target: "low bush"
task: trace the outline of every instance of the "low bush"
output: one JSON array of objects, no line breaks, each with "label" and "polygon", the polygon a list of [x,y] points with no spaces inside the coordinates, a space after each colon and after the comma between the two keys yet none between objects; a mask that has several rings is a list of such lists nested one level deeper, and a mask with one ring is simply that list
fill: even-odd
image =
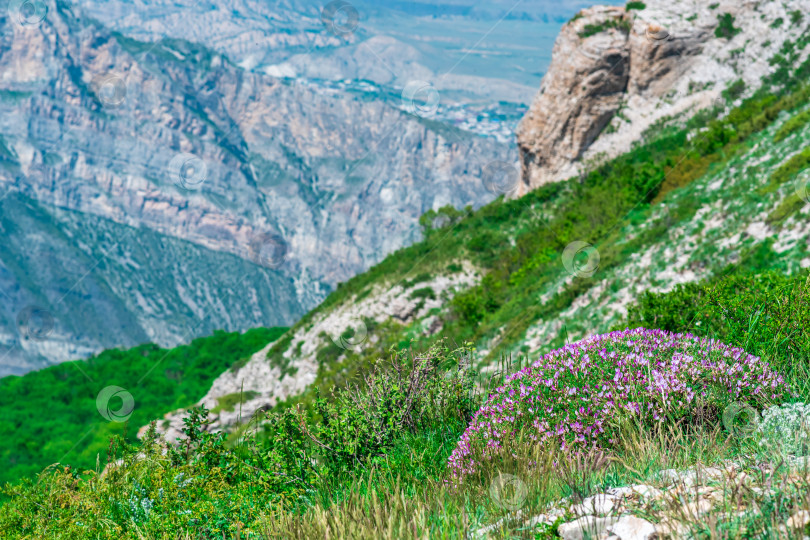
[{"label": "low bush", "polygon": [[291,515],[317,504],[330,505],[348,496],[357,478],[396,471],[398,486],[416,489],[425,479],[440,476],[452,447],[479,404],[469,366],[469,350],[462,348],[452,350],[440,343],[421,354],[396,353],[388,360],[378,362],[362,378],[362,383],[338,389],[327,399],[317,399],[311,411],[299,409],[267,414],[266,425],[241,430],[236,440],[229,440],[225,433],[210,433],[208,411],[203,408],[190,409],[179,446],[167,447],[155,434],[154,421],[141,446],[130,445],[122,436],[112,439],[107,455],[108,467],[83,470],[58,463],[44,471],[36,482],[27,479],[16,485],[6,485],[2,491],[10,500],[0,508],[0,538],[255,538],[280,537],[262,530],[267,516],[287,512]]},{"label": "low bush", "polygon": [[[654,327],[673,332],[692,332],[723,341],[766,359],[783,374],[804,373],[810,357],[810,282],[805,274],[790,277],[775,270],[757,273],[724,273],[708,281],[680,285],[671,291],[663,293],[646,292],[640,296],[637,303],[629,308],[626,320],[613,329],[640,326]],[[805,385],[800,385],[794,390],[801,391]]]},{"label": "low bush", "polygon": [[299,410],[271,414],[271,434],[274,441],[299,440],[304,443],[294,450],[279,456],[280,468],[295,476],[301,460],[317,463],[319,475],[334,476],[374,464],[379,459],[385,459],[400,438],[410,433],[420,433],[443,425],[468,421],[475,409],[473,382],[467,367],[463,362],[464,349],[453,351],[437,346],[410,359],[406,352],[396,353],[390,361],[377,363],[363,378],[363,385],[339,389],[327,400],[319,396],[315,399],[313,420],[308,421]]},{"label": "low bush", "polygon": [[598,24],[587,24],[582,31],[578,33],[579,37],[583,39],[606,31],[610,29],[616,29],[627,34],[631,27],[631,21],[624,19],[610,19]]},{"label": "low bush", "polygon": [[565,450],[584,450],[594,447],[607,448],[614,444],[618,425],[627,421],[649,426],[664,423],[699,423],[717,420],[724,409],[733,401],[761,407],[788,394],[783,379],[768,364],[738,348],[730,347],[718,341],[693,336],[640,328],[594,336],[551,352],[529,366],[508,377],[476,414],[449,460],[454,482],[460,482],[476,473],[482,462],[492,460],[504,453],[511,455],[533,445],[550,443]]},{"label": "low bush", "polygon": [[718,15],[718,25],[715,31],[715,35],[720,38],[731,39],[741,31],[741,29],[734,26],[734,16],[728,13]]},{"label": "low bush", "polygon": [[793,403],[771,407],[762,412],[762,420],[758,428],[761,437],[760,445],[772,451],[775,450],[783,454],[805,456],[810,454],[810,405],[802,403]]},{"label": "low bush", "polygon": [[774,142],[780,142],[790,135],[804,127],[810,120],[810,110],[805,110],[787,120],[777,131],[774,136]]}]

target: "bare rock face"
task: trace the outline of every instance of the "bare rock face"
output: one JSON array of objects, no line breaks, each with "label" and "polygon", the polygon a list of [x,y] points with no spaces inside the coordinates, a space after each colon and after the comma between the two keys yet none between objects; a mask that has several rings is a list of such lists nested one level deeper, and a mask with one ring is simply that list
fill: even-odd
[{"label": "bare rock face", "polygon": [[[523,171],[523,179],[531,188],[549,182],[549,171],[558,171],[580,157],[584,149],[589,146],[611,119],[620,105],[629,78],[630,62],[626,31],[621,27],[629,23],[624,8],[610,7],[596,7],[581,11],[582,16],[564,27],[555,43],[552,64],[542,83],[539,93],[521,124],[517,133]],[[587,25],[611,25],[610,29],[588,38],[579,38]]]},{"label": "bare rock face", "polygon": [[[518,128],[517,139],[521,159],[523,184],[518,194],[550,182],[560,181],[582,173],[591,161],[620,154],[629,150],[648,128],[661,119],[712,106],[731,81],[742,80],[749,92],[759,86],[762,77],[774,71],[768,63],[785,41],[794,39],[801,31],[801,25],[788,25],[775,32],[771,26],[780,18],[786,22],[794,10],[806,11],[807,0],[793,0],[784,4],[769,2],[714,2],[710,0],[687,2],[648,0],[642,9],[599,6],[583,10],[563,27],[555,43],[551,65],[531,106]],[[721,18],[731,16],[733,30],[725,35],[716,35]]]}]

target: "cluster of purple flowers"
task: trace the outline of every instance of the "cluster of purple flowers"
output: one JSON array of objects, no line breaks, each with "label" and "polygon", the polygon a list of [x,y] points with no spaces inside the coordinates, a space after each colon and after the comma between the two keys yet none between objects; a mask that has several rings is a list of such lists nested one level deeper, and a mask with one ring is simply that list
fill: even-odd
[{"label": "cluster of purple flowers", "polygon": [[612,444],[610,423],[625,414],[647,424],[690,417],[701,406],[713,405],[720,411],[730,402],[739,401],[760,406],[785,396],[788,390],[782,377],[759,358],[715,340],[657,330],[640,328],[594,336],[553,351],[506,379],[504,384],[496,389],[473,418],[448,461],[451,475],[457,482],[476,471],[479,463],[496,455],[519,434],[536,443],[555,442],[562,450],[596,446],[608,447]]}]

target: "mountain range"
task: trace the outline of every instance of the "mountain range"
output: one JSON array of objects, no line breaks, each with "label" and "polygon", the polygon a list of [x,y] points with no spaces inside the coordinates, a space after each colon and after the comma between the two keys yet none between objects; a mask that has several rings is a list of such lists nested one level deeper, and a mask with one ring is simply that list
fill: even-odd
[{"label": "mountain range", "polygon": [[[446,205],[478,207],[498,195],[498,180],[482,181],[485,176],[510,175],[517,153],[503,138],[522,113],[518,88],[492,76],[474,77],[461,71],[478,53],[460,55],[458,86],[482,90],[458,103],[439,93],[453,87],[429,82],[435,71],[417,67],[426,54],[394,45],[401,58],[385,60],[403,68],[403,77],[351,82],[371,74],[339,71],[339,79],[288,77],[271,66],[312,56],[333,64],[392,37],[362,27],[386,16],[364,16],[356,33],[344,34],[323,22],[312,4],[282,3],[275,6],[246,2],[214,4],[83,2],[27,3],[38,8],[29,12],[12,2],[2,18],[0,144],[0,211],[5,239],[0,267],[3,308],[0,312],[0,373],[18,373],[110,348],[151,341],[167,347],[213,331],[291,324],[338,285],[395,250],[420,238],[419,216]],[[470,21],[506,15],[505,9],[488,15],[468,6],[460,11]],[[202,28],[207,28],[205,44],[194,42]],[[423,19],[393,10],[411,21]],[[429,78],[406,82],[411,75]]]}]

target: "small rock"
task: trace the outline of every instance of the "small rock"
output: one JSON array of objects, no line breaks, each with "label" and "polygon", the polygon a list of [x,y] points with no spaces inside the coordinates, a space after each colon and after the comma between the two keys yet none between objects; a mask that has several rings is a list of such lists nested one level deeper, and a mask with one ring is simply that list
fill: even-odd
[{"label": "small rock", "polygon": [[619,518],[611,517],[598,517],[590,515],[581,517],[574,521],[560,525],[558,529],[559,535],[565,540],[584,540],[586,537],[590,539],[602,538],[607,536],[607,528],[616,523]]},{"label": "small rock", "polygon": [[672,538],[685,538],[689,532],[689,528],[682,523],[669,519],[665,519],[655,526],[656,530],[659,535],[668,536]]},{"label": "small rock", "polygon": [[657,533],[655,525],[641,518],[630,515],[624,515],[614,524],[607,528],[608,532],[612,533],[621,540],[648,540],[654,537]]},{"label": "small rock", "polygon": [[774,496],[776,493],[776,491],[772,489],[766,489],[756,486],[750,488],[752,492],[762,497],[769,496]]},{"label": "small rock", "polygon": [[810,521],[810,512],[806,510],[800,510],[794,514],[788,519],[786,524],[788,528],[795,529],[802,528],[807,525]]},{"label": "small rock", "polygon": [[726,475],[726,471],[722,469],[715,467],[708,467],[710,468],[703,469],[699,471],[699,475],[703,478],[706,478],[714,480],[721,480]]},{"label": "small rock", "polygon": [[680,484],[688,487],[694,485],[697,480],[696,473],[693,471],[678,471],[674,469],[667,469],[659,472],[658,475],[662,480],[671,484]]},{"label": "small rock", "polygon": [[684,504],[683,507],[684,512],[689,516],[694,517],[707,513],[713,507],[710,501],[705,499],[701,499],[701,500]]},{"label": "small rock", "polygon": [[626,497],[639,496],[643,498],[649,498],[653,499],[659,497],[663,492],[649,485],[641,484],[631,486],[612,488],[607,490],[607,493],[616,497]]},{"label": "small rock", "polygon": [[565,514],[564,509],[554,508],[545,513],[531,517],[524,522],[524,526],[529,527],[533,527],[542,524],[550,525]]},{"label": "small rock", "polygon": [[698,490],[698,494],[703,497],[711,501],[717,502],[723,500],[723,491],[715,487],[709,486],[701,486]]},{"label": "small rock", "polygon": [[613,497],[607,494],[602,493],[589,497],[585,498],[581,504],[573,506],[572,510],[576,515],[595,514],[608,514],[614,509],[615,505]]},{"label": "small rock", "polygon": [[551,518],[546,514],[539,514],[541,515],[534,516],[530,518],[524,522],[524,526],[529,527],[533,527],[541,524],[550,525],[555,520]]},{"label": "small rock", "polygon": [[484,537],[493,531],[497,529],[504,523],[512,519],[520,519],[523,514],[523,510],[519,510],[511,515],[503,518],[489,525],[479,529],[474,533],[473,537]]},{"label": "small rock", "polygon": [[744,472],[738,472],[733,478],[734,482],[739,485],[743,485],[752,483],[753,481],[752,477]]}]

